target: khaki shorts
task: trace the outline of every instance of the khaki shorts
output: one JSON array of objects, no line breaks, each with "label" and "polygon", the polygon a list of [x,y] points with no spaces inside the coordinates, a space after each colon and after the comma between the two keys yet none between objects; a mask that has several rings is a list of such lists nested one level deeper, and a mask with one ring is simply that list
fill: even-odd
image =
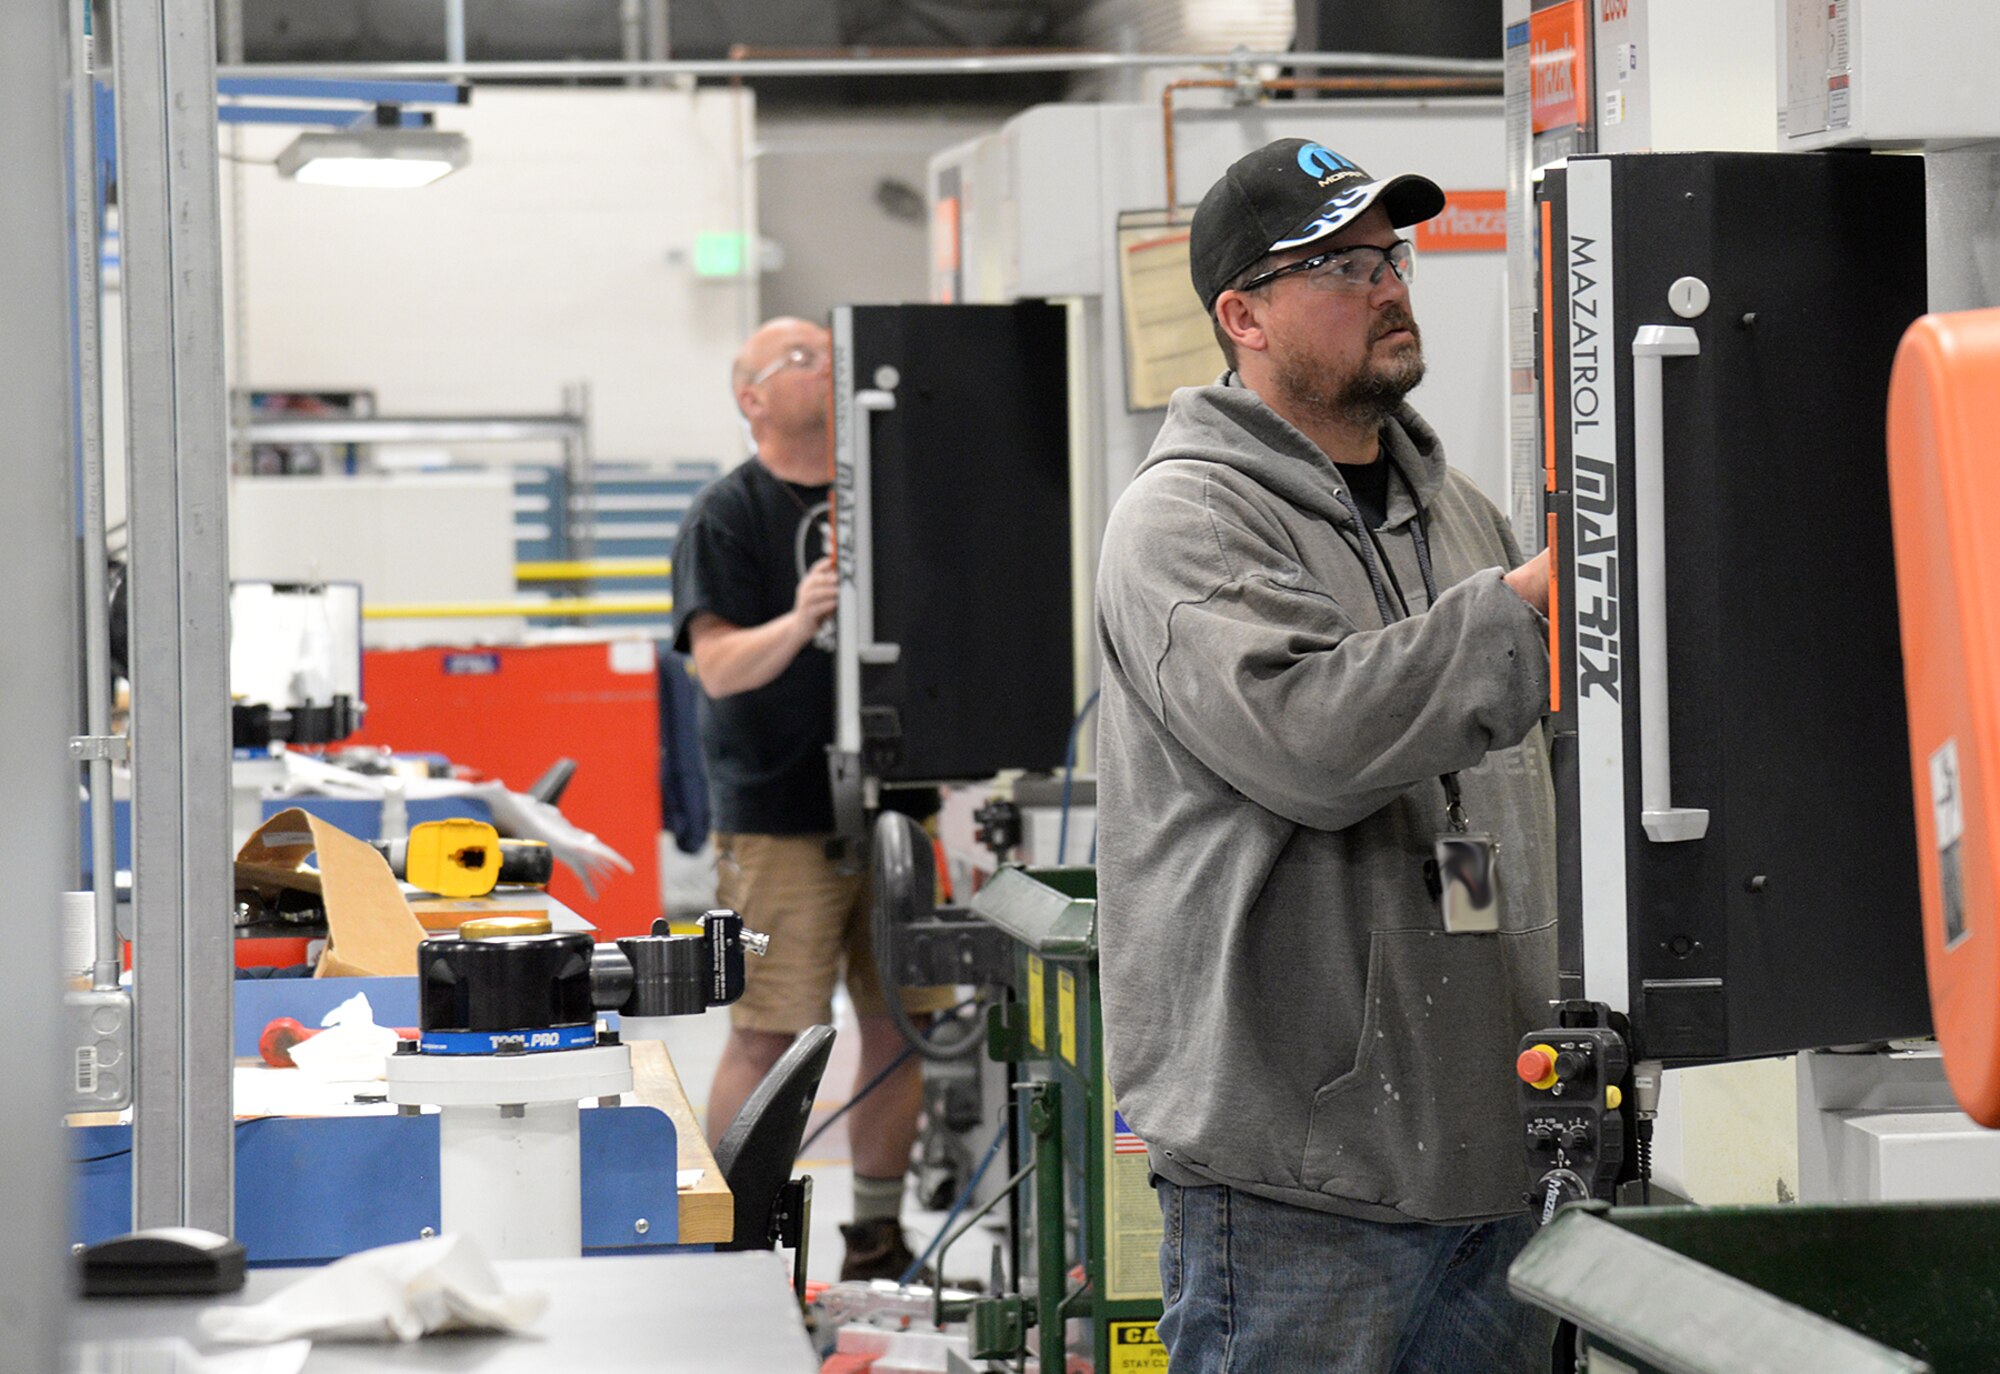
[{"label": "khaki shorts", "polygon": [[[748,928],[771,936],[767,955],[746,957],[745,994],[731,1008],[732,1025],[737,1029],[794,1034],[814,1024],[833,1024],[832,995],[836,977],[843,975],[858,1016],[886,1016],[887,1008],[874,960],[867,874],[853,863],[827,858],[828,835],[715,834],[719,904],[741,914]],[[902,989],[901,1004],[911,1014],[941,1011],[956,1004],[952,987]]]}]

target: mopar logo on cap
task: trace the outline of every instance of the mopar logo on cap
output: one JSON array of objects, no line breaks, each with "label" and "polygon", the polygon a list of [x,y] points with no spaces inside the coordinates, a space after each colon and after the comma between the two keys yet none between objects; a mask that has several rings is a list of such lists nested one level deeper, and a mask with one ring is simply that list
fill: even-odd
[{"label": "mopar logo on cap", "polygon": [[1358,170],[1352,162],[1322,145],[1317,143],[1309,143],[1298,150],[1297,161],[1302,170],[1315,177],[1327,176],[1337,172]]}]

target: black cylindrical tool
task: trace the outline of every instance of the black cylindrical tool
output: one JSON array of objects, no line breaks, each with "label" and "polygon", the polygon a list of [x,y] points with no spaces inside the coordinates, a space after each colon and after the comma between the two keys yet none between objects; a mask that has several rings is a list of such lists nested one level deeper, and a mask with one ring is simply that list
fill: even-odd
[{"label": "black cylindrical tool", "polygon": [[633,981],[628,998],[618,1007],[621,1015],[645,1017],[697,1014],[709,1007],[707,942],[703,936],[662,934],[622,938],[616,944],[629,962]]},{"label": "black cylindrical tool", "polygon": [[[560,1036],[552,1040],[534,1033],[594,1026],[591,972],[593,942],[586,933],[561,934],[498,934],[475,938],[450,936],[426,938],[417,948],[420,986],[420,1025],[425,1052],[475,1052],[572,1047]],[[497,1043],[484,1050],[439,1038],[452,1033],[523,1035],[520,1046]]]}]

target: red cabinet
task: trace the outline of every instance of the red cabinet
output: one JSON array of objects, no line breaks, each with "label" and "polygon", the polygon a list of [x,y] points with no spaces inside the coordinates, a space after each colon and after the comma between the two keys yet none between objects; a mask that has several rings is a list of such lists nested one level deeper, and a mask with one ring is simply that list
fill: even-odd
[{"label": "red cabinet", "polygon": [[660,909],[657,844],[661,826],[659,734],[654,650],[650,640],[621,640],[537,646],[371,650],[364,655],[363,693],[368,707],[364,728],[352,740],[411,753],[436,753],[524,791],[560,757],[575,759],[576,770],[560,806],[571,823],[593,833],[633,864],[633,873],[614,873],[593,902],[571,871],[559,864],[551,893],[597,925],[600,939],[647,932]]}]

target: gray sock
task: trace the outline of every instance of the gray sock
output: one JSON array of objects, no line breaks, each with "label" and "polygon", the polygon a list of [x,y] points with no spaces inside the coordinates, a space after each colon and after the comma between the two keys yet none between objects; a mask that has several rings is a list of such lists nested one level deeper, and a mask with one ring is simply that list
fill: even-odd
[{"label": "gray sock", "polygon": [[898,1218],[900,1214],[904,1183],[903,1175],[890,1178],[874,1178],[857,1174],[853,1178],[853,1209],[855,1222]]}]

